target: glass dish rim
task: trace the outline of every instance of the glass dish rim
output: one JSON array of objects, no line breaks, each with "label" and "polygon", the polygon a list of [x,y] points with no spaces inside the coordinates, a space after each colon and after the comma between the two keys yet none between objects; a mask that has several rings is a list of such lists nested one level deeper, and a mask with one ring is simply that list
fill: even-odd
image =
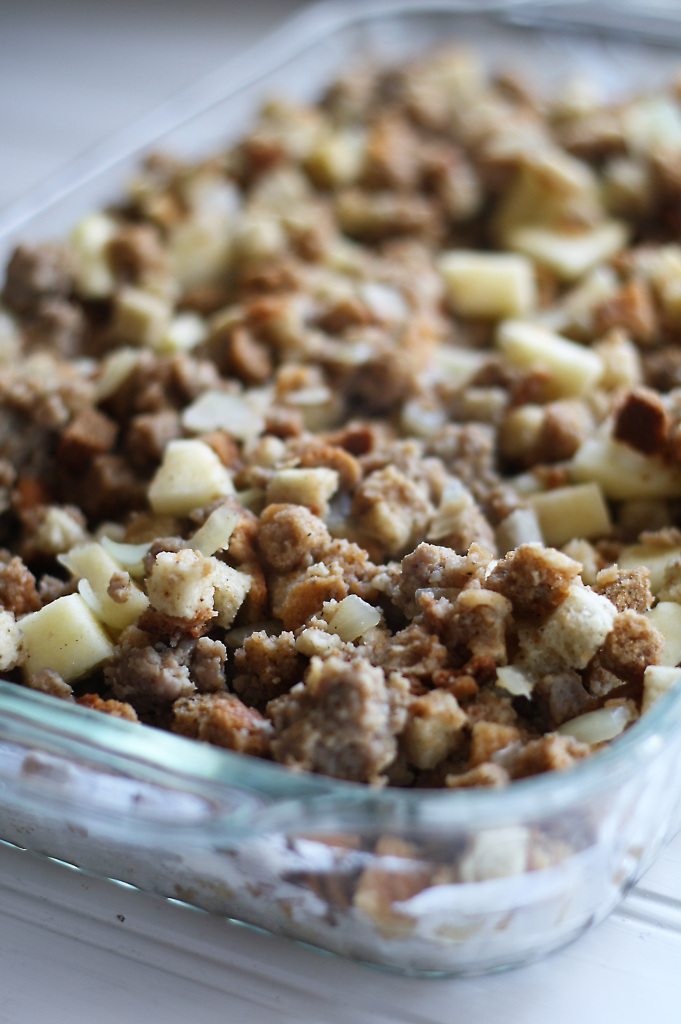
[{"label": "glass dish rim", "polygon": [[[615,788],[665,745],[681,725],[681,686],[676,686],[624,734],[566,772],[550,772],[513,782],[509,787],[442,790],[383,788],[294,771],[287,767],[164,732],[115,719],[0,680],[0,713],[10,732],[7,736],[0,725],[0,741],[20,742],[22,722],[37,741],[42,738],[58,756],[73,756],[104,769],[127,763],[140,778],[146,767],[168,780],[189,779],[213,797],[225,785],[261,794],[278,805],[283,800],[320,796],[335,797],[354,806],[376,801],[446,818],[448,825],[492,824],[510,819],[528,818],[576,804],[591,795]],[[468,15],[522,25],[522,12],[533,17],[541,8],[551,9],[552,0],[423,0],[366,0],[361,7],[334,0],[320,0],[302,8],[227,68],[219,69],[100,143],[0,212],[0,242],[9,240],[26,225],[107,172],[162,140],[165,136],[284,65],[318,41],[369,22],[398,17],[439,14]],[[579,20],[571,21],[567,12],[559,25],[580,30]],[[181,770],[173,762],[173,753],[184,754]],[[578,12],[582,3],[557,5]],[[549,31],[553,27],[551,21],[545,24],[529,22]],[[63,719],[58,729],[49,718]],[[616,27],[617,11],[609,9]],[[20,730],[11,736],[11,722]]]}]

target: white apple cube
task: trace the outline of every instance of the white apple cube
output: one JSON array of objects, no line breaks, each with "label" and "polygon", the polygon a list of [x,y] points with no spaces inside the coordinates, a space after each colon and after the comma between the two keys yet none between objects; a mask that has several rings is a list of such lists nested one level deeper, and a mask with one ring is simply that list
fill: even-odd
[{"label": "white apple cube", "polygon": [[592,539],[608,536],[613,528],[608,509],[601,490],[597,483],[589,483],[563,487],[532,495],[528,499],[537,516],[545,544],[555,547],[560,547],[576,536],[581,538]]},{"label": "white apple cube", "polygon": [[[112,576],[124,570],[122,565],[98,543],[87,543],[73,548],[59,560],[74,576],[89,583],[94,600],[92,608],[105,624],[115,630],[121,630],[130,625],[145,611],[149,603],[147,597],[138,585],[131,581],[127,591],[127,599],[123,602],[118,602],[109,596],[108,589]],[[86,601],[89,595],[84,593]]]},{"label": "white apple cube", "polygon": [[604,365],[600,356],[593,350],[563,337],[539,325],[519,320],[507,320],[499,326],[496,342],[499,349],[511,365],[526,370],[542,367],[551,375],[550,386],[552,397],[565,397],[586,394],[596,386],[603,374]]},{"label": "white apple cube", "polygon": [[646,613],[646,617],[664,637],[664,647],[660,660],[662,666],[677,666],[681,661],[681,605],[676,602],[663,601],[657,603],[655,607]]},{"label": "white apple cube", "polygon": [[632,448],[607,436],[595,436],[585,440],[575,454],[570,465],[570,474],[573,480],[580,482],[592,481],[598,483],[607,498],[618,500],[656,498],[672,498],[681,496],[681,475],[678,470],[665,464],[659,459],[641,454]]},{"label": "white apple cube", "polygon": [[562,281],[573,281],[581,277],[598,265],[611,258],[625,246],[630,231],[623,222],[611,220],[579,231],[565,231],[557,228],[540,225],[518,226],[509,232],[506,239],[509,248],[548,268]]},{"label": "white apple cube", "polygon": [[533,264],[522,255],[507,253],[486,253],[464,250],[445,252],[437,264],[445,283],[449,304],[453,311],[464,316],[498,318],[523,316],[532,311],[536,304],[536,290]]},{"label": "white apple cube", "polygon": [[183,516],[187,515],[194,509],[206,506],[217,498],[235,493],[232,478],[214,450],[210,446],[199,440],[179,439],[170,442],[165,450],[162,462],[150,484],[148,496],[151,507],[157,514]]},{"label": "white apple cube", "polygon": [[114,646],[102,624],[80,594],[70,594],[56,599],[39,610],[24,617],[20,622],[25,655],[23,671],[27,678],[43,669],[53,669],[67,682],[75,680],[96,669],[113,654]]}]

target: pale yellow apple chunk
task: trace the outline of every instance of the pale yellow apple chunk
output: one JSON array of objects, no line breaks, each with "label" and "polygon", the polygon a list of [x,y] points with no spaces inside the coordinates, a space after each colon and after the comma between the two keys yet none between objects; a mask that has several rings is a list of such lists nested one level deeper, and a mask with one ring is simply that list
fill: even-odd
[{"label": "pale yellow apple chunk", "polygon": [[537,516],[545,544],[555,547],[560,547],[574,537],[593,539],[609,535],[612,525],[608,509],[601,490],[597,483],[590,483],[557,488],[552,490],[532,495],[528,499]]},{"label": "pale yellow apple chunk", "polygon": [[659,603],[647,613],[648,619],[664,637],[664,648],[660,657],[661,665],[670,667],[678,665],[681,661],[681,605],[676,602],[668,602],[664,601]]},{"label": "pale yellow apple chunk", "polygon": [[570,465],[570,474],[573,480],[580,482],[592,481],[598,483],[606,497],[615,500],[654,498],[672,498],[681,496],[681,473],[675,468],[665,465],[661,460],[646,456],[611,438],[603,436],[586,439],[575,454]]},{"label": "pale yellow apple chunk", "polygon": [[60,560],[74,576],[89,583],[94,599],[94,611],[105,624],[115,630],[121,630],[130,625],[145,611],[149,603],[148,599],[140,587],[131,581],[127,589],[127,599],[119,603],[109,596],[109,585],[114,574],[124,571],[122,566],[98,543],[87,543],[73,548]]},{"label": "pale yellow apple chunk", "polygon": [[439,260],[439,270],[444,280],[449,303],[453,311],[464,316],[498,318],[525,316],[536,306],[536,292],[534,270],[531,262],[521,255],[506,253],[483,253],[465,250],[446,252]]},{"label": "pale yellow apple chunk", "polygon": [[206,506],[217,498],[235,493],[231,476],[213,449],[202,441],[179,439],[170,442],[167,446],[160,466],[150,484],[148,496],[151,507],[157,514],[183,516],[188,514],[194,509]]},{"label": "pale yellow apple chunk", "polygon": [[56,599],[38,611],[25,616],[20,622],[25,656],[23,667],[24,676],[28,678],[43,669],[53,669],[67,682],[75,680],[98,668],[113,652],[114,646],[103,626],[80,594],[71,594]]},{"label": "pale yellow apple chunk", "polygon": [[544,368],[550,375],[550,389],[552,397],[565,397],[586,394],[596,386],[604,372],[604,363],[600,356],[593,350],[563,337],[539,325],[519,320],[507,320],[500,324],[497,334],[497,346],[512,366],[527,370],[539,367]]},{"label": "pale yellow apple chunk", "polygon": [[653,594],[657,594],[663,586],[665,581],[665,572],[668,564],[671,560],[681,557],[681,547],[665,548],[655,547],[651,545],[637,544],[624,546],[617,559],[620,568],[629,570],[644,566],[650,571],[650,586]]}]

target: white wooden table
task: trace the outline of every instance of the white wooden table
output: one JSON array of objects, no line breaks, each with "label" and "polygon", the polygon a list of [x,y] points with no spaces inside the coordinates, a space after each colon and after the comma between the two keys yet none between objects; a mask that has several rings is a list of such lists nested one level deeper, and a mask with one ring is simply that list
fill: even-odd
[{"label": "white wooden table", "polygon": [[[494,977],[440,981],[409,979],[347,963],[112,883],[91,878],[64,866],[0,844],[0,1024],[116,1024],[134,1022],[255,1024],[349,1022],[360,1024],[542,1024],[642,1024],[678,1024],[681,1020],[681,838],[671,845],[619,911],[595,931],[541,964]],[[238,52],[300,4],[300,0],[259,0],[249,3],[220,0],[47,0],[42,2],[4,0],[0,14],[0,209],[78,154]]]}]

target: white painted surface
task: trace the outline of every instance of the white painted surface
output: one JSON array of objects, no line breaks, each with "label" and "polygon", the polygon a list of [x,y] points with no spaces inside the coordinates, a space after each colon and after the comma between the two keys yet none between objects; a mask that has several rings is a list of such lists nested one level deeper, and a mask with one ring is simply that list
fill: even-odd
[{"label": "white painted surface", "polygon": [[[131,1022],[258,1024],[341,1024],[544,1024],[641,1024],[679,1024],[681,1015],[681,837],[672,844],[619,911],[596,930],[541,964],[494,977],[438,981],[403,978],[344,962],[82,873],[7,846],[0,847],[0,1024],[117,1024]],[[218,0],[44,0],[0,3],[0,207],[9,203],[72,158],[244,48],[301,3],[296,0],[262,0],[234,3]]]}]

